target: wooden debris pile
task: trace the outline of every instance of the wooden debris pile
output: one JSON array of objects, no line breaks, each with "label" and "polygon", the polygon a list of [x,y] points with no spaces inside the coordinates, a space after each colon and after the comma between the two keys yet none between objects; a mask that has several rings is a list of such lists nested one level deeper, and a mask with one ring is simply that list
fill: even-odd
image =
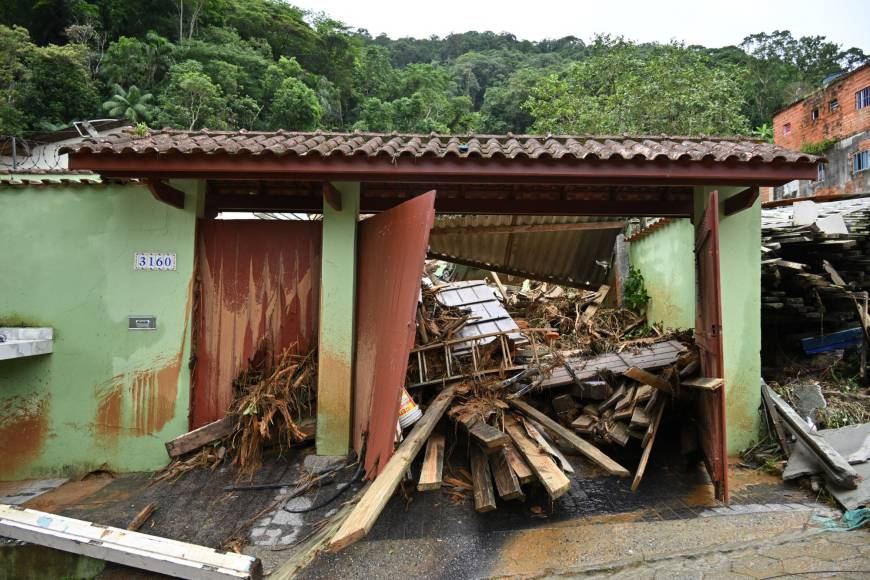
[{"label": "wooden debris pile", "polygon": [[860,344],[855,335],[843,336],[819,344],[803,341],[808,338],[822,338],[840,331],[868,325],[866,319],[862,320],[867,293],[870,288],[870,199],[860,199],[815,204],[811,201],[797,203],[793,206],[763,210],[762,227],[762,324],[770,338],[766,341],[769,349],[782,346],[781,341],[800,347],[807,354],[814,354],[835,348]]},{"label": "wooden debris pile", "polygon": [[191,470],[204,468],[215,469],[227,459],[235,467],[237,479],[250,479],[261,465],[263,452],[271,448],[283,449],[311,438],[313,434],[313,402],[316,389],[316,359],[314,351],[305,354],[299,353],[298,344],[294,343],[275,355],[268,341],[263,341],[245,368],[234,382],[235,398],[226,417],[183,435],[166,444],[167,452],[174,461],[155,475],[155,481],[173,479]]},{"label": "wooden debris pile", "polygon": [[432,343],[450,340],[467,324],[471,315],[469,310],[453,306],[446,306],[437,299],[437,294],[445,286],[426,286],[421,289],[421,299],[417,311],[417,332],[415,342],[416,347]]}]

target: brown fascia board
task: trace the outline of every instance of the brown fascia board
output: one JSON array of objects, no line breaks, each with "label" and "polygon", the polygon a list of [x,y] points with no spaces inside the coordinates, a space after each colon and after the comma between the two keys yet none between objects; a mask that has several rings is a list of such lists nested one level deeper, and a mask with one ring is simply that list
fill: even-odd
[{"label": "brown fascia board", "polygon": [[412,157],[358,156],[307,157],[262,155],[253,156],[221,154],[96,154],[80,152],[70,154],[70,169],[89,169],[108,176],[155,178],[198,178],[223,179],[280,178],[317,181],[392,181],[438,183],[528,183],[551,184],[583,183],[598,184],[744,185],[777,186],[796,179],[816,179],[817,163],[755,162],[725,161],[601,160],[502,158]]}]

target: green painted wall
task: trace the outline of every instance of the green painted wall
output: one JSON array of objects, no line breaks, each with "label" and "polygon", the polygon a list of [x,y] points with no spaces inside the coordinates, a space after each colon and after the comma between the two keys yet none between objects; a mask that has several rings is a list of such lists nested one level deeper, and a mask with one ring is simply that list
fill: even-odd
[{"label": "green painted wall", "polygon": [[[757,437],[759,417],[757,411],[760,400],[760,353],[761,345],[760,310],[760,201],[751,208],[731,216],[725,216],[721,203],[742,189],[729,187],[696,188],[695,196],[696,216],[701,216],[709,190],[716,189],[720,192],[720,254],[728,448],[732,455],[746,447]],[[695,312],[694,232],[692,223],[686,219],[680,219],[632,243],[630,249],[631,263],[643,273],[651,300],[648,310],[650,320],[662,322],[666,327],[693,328]]]},{"label": "green painted wall", "polygon": [[693,246],[694,232],[690,219],[675,219],[666,225],[631,243],[629,249],[631,264],[643,274],[646,288],[651,297],[647,311],[648,319],[652,322],[662,323],[666,328],[689,329],[694,328],[695,320],[695,272]]},{"label": "green painted wall", "polygon": [[345,455],[349,452],[351,431],[354,342],[357,222],[359,214],[360,186],[358,182],[337,182],[332,185],[341,193],[341,212],[324,203],[321,279],[321,304],[320,313],[317,418],[316,451],[320,455]]},{"label": "green painted wall", "polygon": [[[188,192],[185,211],[157,202],[145,187],[134,185],[45,185],[37,187],[0,185],[0,320],[55,328],[54,354],[0,362],[0,439],[3,449],[0,465],[0,480],[75,474],[104,466],[117,471],[148,470],[166,464],[165,441],[186,431],[188,422],[190,331],[188,323],[196,215],[202,193],[195,182],[177,183]],[[134,271],[133,258],[135,251],[164,251],[177,253],[177,271]],[[157,315],[157,331],[127,331],[127,315]]]}]

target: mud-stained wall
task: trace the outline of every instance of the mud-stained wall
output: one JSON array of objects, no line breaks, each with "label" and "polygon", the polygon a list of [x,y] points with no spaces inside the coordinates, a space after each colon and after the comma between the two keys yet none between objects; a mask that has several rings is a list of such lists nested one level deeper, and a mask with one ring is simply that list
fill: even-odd
[{"label": "mud-stained wall", "polygon": [[[75,474],[102,466],[119,471],[152,469],[166,464],[164,441],[188,430],[190,338],[188,316],[192,287],[196,197],[196,183],[176,183],[188,191],[185,211],[157,202],[145,188],[137,185],[59,185],[0,188],[0,318],[6,322],[50,326],[55,329],[54,354],[0,362],[0,480]],[[134,271],[133,257],[136,251],[176,252],[177,271]],[[156,315],[156,331],[128,331],[128,315]]]},{"label": "mud-stained wall", "polygon": [[694,229],[689,219],[672,219],[665,225],[652,231],[630,244],[631,265],[640,270],[644,277],[646,288],[650,296],[647,314],[650,321],[662,323],[665,327],[687,329],[694,328],[695,322],[695,272],[693,247],[694,241]]}]

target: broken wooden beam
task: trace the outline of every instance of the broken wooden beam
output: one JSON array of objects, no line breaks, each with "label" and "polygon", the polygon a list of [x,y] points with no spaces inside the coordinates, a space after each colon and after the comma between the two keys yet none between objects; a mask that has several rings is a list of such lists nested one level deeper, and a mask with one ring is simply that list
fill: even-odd
[{"label": "broken wooden beam", "polygon": [[499,497],[504,500],[524,499],[525,495],[522,490],[520,482],[516,474],[511,467],[511,462],[509,458],[507,449],[503,448],[501,451],[489,456],[491,470],[494,478]]},{"label": "broken wooden beam", "polygon": [[162,574],[176,577],[212,580],[245,579],[262,579],[262,565],[259,559],[246,555],[222,551],[207,547],[102,525],[30,509],[0,504],[0,536],[6,537]]},{"label": "broken wooden beam", "polygon": [[593,318],[598,309],[605,299],[611,288],[607,285],[601,285],[599,288],[598,293],[593,302],[584,310],[579,319],[578,324],[586,324]]},{"label": "broken wooden beam", "polygon": [[521,484],[525,484],[535,480],[535,476],[524,459],[520,455],[513,443],[509,443],[504,450],[507,459],[513,472],[516,474],[517,478]]},{"label": "broken wooden beam", "polygon": [[524,456],[532,470],[540,481],[551,499],[555,500],[570,489],[571,483],[549,454],[539,448],[538,444],[530,438],[514,417],[506,414],[504,421],[506,430],[513,440],[519,452]]},{"label": "broken wooden beam", "polygon": [[697,377],[679,382],[681,386],[704,390],[713,391],[720,388],[724,385],[724,378],[719,378]]},{"label": "broken wooden beam", "polygon": [[134,518],[128,525],[126,529],[130,531],[138,531],[145,522],[147,521],[157,508],[157,502],[151,502],[144,507]]},{"label": "broken wooden beam", "polygon": [[632,482],[631,489],[632,492],[636,491],[639,486],[645,471],[659,426],[661,422],[665,405],[663,400],[657,406],[653,420],[642,443],[643,447],[642,455],[636,472]]},{"label": "broken wooden beam", "polygon": [[609,474],[624,477],[630,476],[630,472],[603,453],[590,443],[582,439],[575,434],[525,402],[516,398],[508,400],[509,404],[524,414],[540,423],[588,459],[605,470]]},{"label": "broken wooden beam", "polygon": [[330,551],[337,552],[364,537],[371,529],[388,501],[393,494],[416,455],[430,436],[436,425],[454,398],[454,387],[450,386],[446,388],[433,400],[420,420],[416,423],[411,432],[388,461],[385,467],[366,490],[348,518],[330,542],[329,547]]},{"label": "broken wooden beam", "polygon": [[420,491],[439,489],[442,484],[443,463],[445,442],[445,437],[439,433],[432,434],[428,441],[417,489]]},{"label": "broken wooden beam", "polygon": [[624,376],[655,388],[666,393],[672,393],[673,389],[670,383],[658,376],[637,367],[632,367],[622,373]]},{"label": "broken wooden beam", "polygon": [[470,459],[475,510],[479,513],[485,513],[496,509],[496,503],[489,463],[487,456],[479,446],[472,444],[470,451]]},{"label": "broken wooden beam", "polygon": [[234,427],[234,423],[231,417],[225,417],[205,425],[175,438],[165,444],[168,455],[172,458],[178,457],[229,435],[233,432]]}]

